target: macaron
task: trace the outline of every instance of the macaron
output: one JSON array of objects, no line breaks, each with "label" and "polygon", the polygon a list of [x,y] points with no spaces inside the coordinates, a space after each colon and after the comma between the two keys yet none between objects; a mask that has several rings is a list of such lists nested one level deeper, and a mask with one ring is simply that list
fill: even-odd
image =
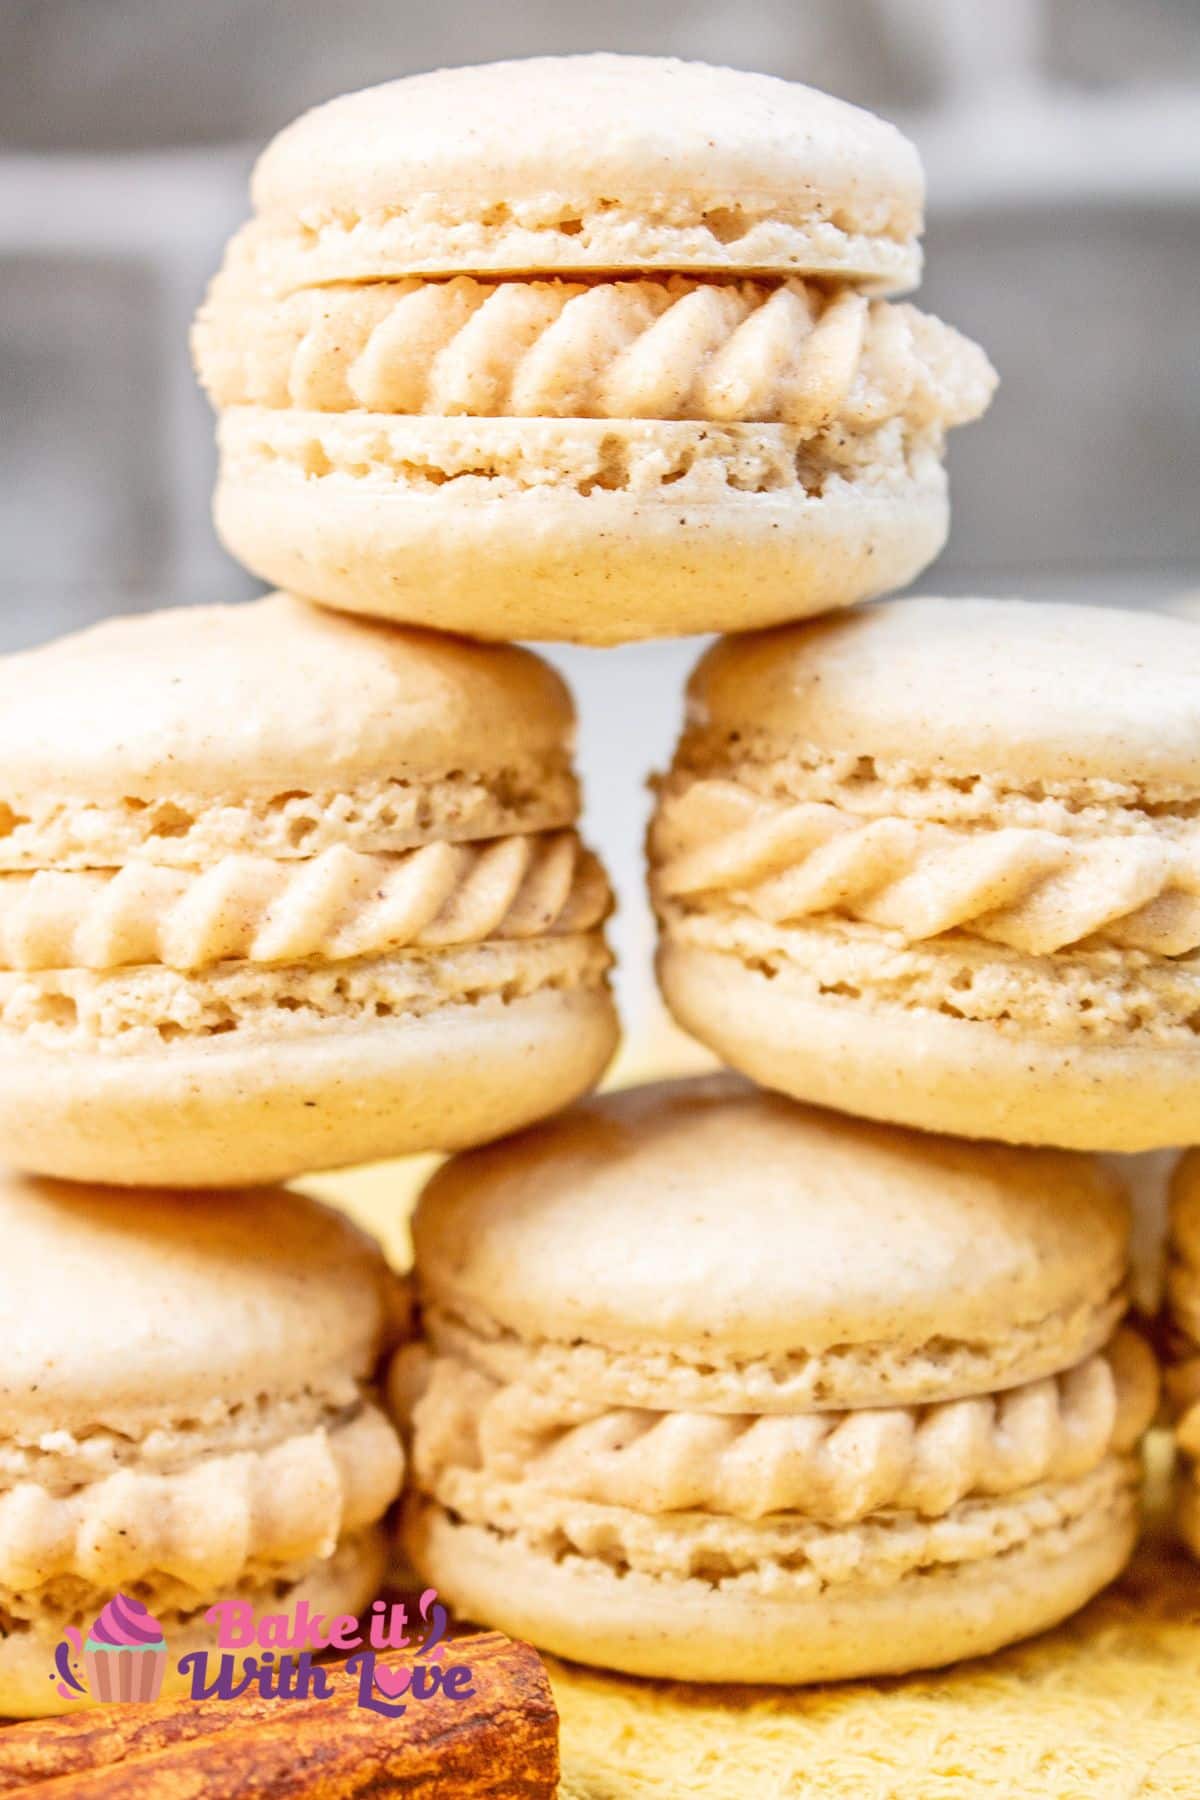
[{"label": "macaron", "polygon": [[1166,1314],[1168,1357],[1164,1383],[1177,1445],[1177,1520],[1181,1535],[1194,1555],[1200,1558],[1200,1155],[1194,1149],[1181,1158],[1172,1177],[1166,1287]]},{"label": "macaron", "polygon": [[278,594],[243,606],[197,608],[120,619],[0,662],[0,1156],[32,1172],[112,1183],[208,1187],[272,1181],[319,1168],[486,1140],[558,1109],[597,1080],[617,1039],[602,924],[611,902],[603,871],[578,840],[571,701],[560,679],[535,656],[349,619]]},{"label": "macaron", "polygon": [[651,836],[652,887],[661,923],[660,983],[677,1021],[731,1064],[773,1088],[859,1114],[966,1136],[1124,1152],[1200,1142],[1200,834],[1200,638],[1191,624],[1152,614],[1034,602],[915,599],[714,646],[692,674],[683,737],[661,789]]},{"label": "macaron", "polygon": [[852,602],[908,582],[935,556],[947,533],[944,433],[984,411],[996,379],[982,350],[936,319],[878,296],[913,286],[919,274],[924,179],[915,149],[891,125],[821,92],[766,76],[667,59],[602,55],[541,58],[425,73],[345,96],[302,116],[266,149],[253,178],[254,218],[234,239],[194,331],[197,369],[221,417],[216,526],[231,552],[259,575],[328,604],[484,638],[564,639],[592,644],[766,625]]},{"label": "macaron", "polygon": [[[5,1349],[3,1380],[4,1438],[0,1454],[0,1713],[10,1717],[60,1712],[80,1702],[61,1665],[95,1698],[145,1698],[141,1683],[121,1694],[119,1650],[152,1656],[164,1693],[187,1688],[177,1660],[191,1651],[217,1648],[217,1630],[203,1615],[215,1601],[248,1601],[256,1613],[356,1614],[369,1604],[383,1577],[387,1536],[381,1522],[402,1481],[403,1453],[372,1382],[399,1320],[394,1285],[376,1248],[347,1221],[306,1198],[276,1190],[178,1195],[71,1185],[0,1173],[0,1321]],[[71,1627],[88,1651],[67,1655]]]},{"label": "macaron", "polygon": [[419,1200],[414,1235],[423,1345],[401,1352],[392,1369],[392,1400],[410,1426],[414,1487],[406,1507],[405,1544],[417,1570],[462,1612],[565,1656],[637,1674],[707,1681],[796,1682],[905,1671],[992,1650],[1067,1616],[1119,1572],[1134,1543],[1137,1510],[1134,1447],[1154,1405],[1157,1371],[1142,1341],[1118,1325],[1126,1304],[1128,1209],[1116,1178],[1090,1158],[927,1137],[806,1108],[723,1075],[633,1089],[584,1102],[547,1124],[444,1164]]}]

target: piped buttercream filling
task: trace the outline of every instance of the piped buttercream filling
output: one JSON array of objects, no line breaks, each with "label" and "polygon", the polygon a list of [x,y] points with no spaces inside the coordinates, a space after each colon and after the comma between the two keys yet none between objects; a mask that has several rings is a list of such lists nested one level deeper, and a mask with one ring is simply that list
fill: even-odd
[{"label": "piped buttercream filling", "polygon": [[379,1520],[399,1489],[404,1462],[395,1430],[378,1406],[364,1398],[350,1414],[263,1447],[199,1455],[189,1465],[166,1472],[132,1463],[78,1486],[49,1488],[38,1482],[36,1461],[28,1476],[0,1489],[0,1589],[35,1590],[66,1577],[109,1588],[154,1577],[213,1593],[273,1566],[284,1567],[330,1556],[341,1538]]},{"label": "piped buttercream filling", "polygon": [[911,306],[872,302],[852,289],[828,290],[802,279],[713,281],[680,275],[592,280],[483,280],[464,275],[441,281],[422,279],[322,285],[272,299],[232,277],[219,278],[197,322],[194,340],[200,374],[216,405],[401,414],[779,422],[813,434],[834,422],[854,433],[901,415],[915,429],[943,429],[978,417],[991,397],[996,379],[982,351],[956,331]]},{"label": "piped buttercream filling", "polygon": [[256,1039],[342,1030],[422,1018],[442,1009],[509,1004],[537,993],[600,987],[613,960],[600,930],[508,942],[501,940],[440,949],[417,949],[343,961],[261,965],[226,961],[195,973],[151,964],[98,972],[83,970],[0,974],[0,1044],[140,1056],[182,1043],[203,1044],[217,1054],[221,1046]]},{"label": "piped buttercream filling", "polygon": [[0,875],[0,967],[17,970],[107,969],[145,963],[192,971],[231,960],[262,964],[346,960],[410,946],[427,949],[481,942],[567,935],[601,925],[612,903],[603,870],[572,831],[508,836],[471,843],[437,842],[392,856],[333,845],[300,862],[247,854],[223,856],[202,870],[175,869],[137,858],[115,870]]},{"label": "piped buttercream filling", "polygon": [[500,1382],[462,1361],[413,1348],[400,1353],[409,1371],[396,1379],[417,1395],[411,1406],[416,1477],[425,1490],[445,1500],[467,1470],[477,1477],[481,1494],[496,1484],[533,1496],[552,1496],[653,1514],[704,1512],[750,1521],[790,1512],[824,1525],[848,1525],[884,1511],[911,1512],[926,1518],[940,1516],[970,1496],[1002,1496],[1041,1484],[1075,1481],[1113,1454],[1127,1454],[1150,1422],[1158,1394],[1154,1360],[1140,1337],[1122,1330],[1107,1349],[1058,1375],[995,1393],[927,1404],[764,1415],[590,1407],[526,1384]]},{"label": "piped buttercream filling", "polygon": [[960,932],[1039,957],[1088,941],[1178,958],[1200,949],[1200,827],[1194,821],[1162,822],[1157,830],[1065,832],[1035,823],[966,826],[904,816],[864,814],[825,799],[799,800],[760,791],[735,779],[720,776],[668,783],[652,833],[655,894],[688,907],[728,906],[775,924],[789,924],[831,913],[887,928],[909,944]]}]

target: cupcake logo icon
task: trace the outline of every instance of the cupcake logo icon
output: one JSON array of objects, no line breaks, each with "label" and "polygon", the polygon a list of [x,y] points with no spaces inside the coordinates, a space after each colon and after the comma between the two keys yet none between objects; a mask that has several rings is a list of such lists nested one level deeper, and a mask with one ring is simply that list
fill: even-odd
[{"label": "cupcake logo icon", "polygon": [[161,1625],[140,1601],[119,1593],[104,1606],[84,1637],[76,1627],[66,1627],[64,1638],[57,1646],[55,1658],[59,1694],[66,1699],[90,1695],[95,1702],[153,1701],[159,1697],[167,1660],[167,1647]]}]

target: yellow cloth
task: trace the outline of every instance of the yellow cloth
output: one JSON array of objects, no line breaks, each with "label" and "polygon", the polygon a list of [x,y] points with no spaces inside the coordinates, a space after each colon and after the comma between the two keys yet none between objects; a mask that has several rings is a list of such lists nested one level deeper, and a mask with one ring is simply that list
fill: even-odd
[{"label": "yellow cloth", "polygon": [[[1011,1651],[926,1675],[799,1689],[702,1688],[637,1681],[550,1663],[561,1719],[564,1800],[854,1800],[1008,1800],[1160,1800],[1200,1796],[1200,1570],[1173,1545],[1167,1524],[1159,1519],[1123,1580],[1069,1623]],[[1154,1444],[1158,1488],[1165,1484],[1165,1441]]]}]

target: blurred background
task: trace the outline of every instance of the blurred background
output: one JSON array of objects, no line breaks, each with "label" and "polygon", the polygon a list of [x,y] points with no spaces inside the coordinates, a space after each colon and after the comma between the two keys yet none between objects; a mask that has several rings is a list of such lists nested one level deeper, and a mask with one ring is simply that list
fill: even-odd
[{"label": "blurred background", "polygon": [[[376,0],[0,0],[0,645],[14,649],[115,611],[246,596],[256,588],[219,550],[207,518],[214,466],[211,419],[188,366],[187,324],[226,239],[246,213],[245,183],[256,148],[301,109],[343,90],[444,63],[593,48],[676,54],[766,70],[826,88],[894,118],[922,148],[930,182],[927,275],[918,300],[983,342],[1003,380],[989,418],[952,438],[953,541],[922,587],[944,592],[1049,594],[1148,605],[1200,584],[1200,355],[1200,10],[1192,0],[689,0],[523,0],[427,6]],[[622,889],[623,1000],[635,1026],[650,1007],[649,926],[640,891],[645,771],[665,761],[678,718],[679,690],[696,643],[554,654],[578,692],[591,828]]]}]

